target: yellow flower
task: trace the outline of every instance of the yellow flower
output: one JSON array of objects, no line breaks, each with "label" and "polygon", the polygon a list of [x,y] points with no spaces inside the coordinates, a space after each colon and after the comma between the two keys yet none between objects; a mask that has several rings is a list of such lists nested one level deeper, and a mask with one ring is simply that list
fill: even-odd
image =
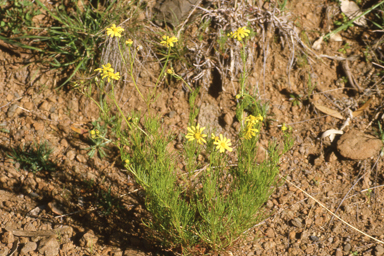
[{"label": "yellow flower", "polygon": [[127,39],[129,40],[126,40],[125,44],[126,42],[126,46],[127,44],[129,47],[132,46],[133,42],[131,39]]},{"label": "yellow flower", "polygon": [[131,160],[127,159],[124,161],[127,166],[130,162],[130,161]]},{"label": "yellow flower", "polygon": [[244,138],[248,140],[257,135],[255,134],[259,132],[258,129],[253,128],[253,126],[252,125],[248,125],[247,128],[246,134],[245,134]]},{"label": "yellow flower", "polygon": [[93,139],[97,138],[97,136],[98,138],[100,133],[96,128],[95,130],[91,130],[90,133],[91,136],[89,136]]},{"label": "yellow flower", "polygon": [[102,68],[95,69],[95,71],[102,72],[103,74],[104,75],[108,73],[109,72],[114,72],[114,70],[115,69],[111,68],[111,64],[109,63],[105,65],[102,65]]},{"label": "yellow flower", "polygon": [[199,123],[196,127],[192,126],[187,128],[188,132],[187,136],[186,134],[186,138],[190,141],[196,140],[197,142],[197,143],[201,144],[206,143],[206,140],[204,138],[208,136],[206,134],[202,134],[202,131],[206,128],[204,127],[200,128]]},{"label": "yellow flower", "polygon": [[285,123],[283,123],[283,126],[281,128],[282,131],[286,131],[288,129]]},{"label": "yellow flower", "polygon": [[244,27],[237,29],[233,34],[233,38],[237,39],[239,41],[243,40],[241,39],[248,36],[249,36],[250,30],[245,27]]},{"label": "yellow flower", "polygon": [[230,140],[222,136],[224,135],[220,134],[220,137],[218,141],[214,142],[214,145],[217,145],[216,150],[217,148],[220,152],[221,153],[225,152],[225,150],[232,152],[231,144]]},{"label": "yellow flower", "polygon": [[119,74],[119,72],[115,73],[111,72],[106,72],[108,73],[104,73],[102,77],[103,80],[106,76],[108,78],[108,82],[110,82],[110,79],[117,80],[119,80],[121,78]]},{"label": "yellow flower", "polygon": [[170,69],[169,70],[168,68],[167,73],[171,75],[175,73],[174,72],[173,68]]},{"label": "yellow flower", "polygon": [[235,98],[238,99],[240,99],[241,95],[239,94],[237,94]]},{"label": "yellow flower", "polygon": [[170,47],[174,47],[174,43],[178,42],[178,39],[175,37],[170,37],[165,35],[161,38],[164,40],[160,42],[160,43],[168,48]]},{"label": "yellow flower", "polygon": [[220,138],[213,133],[211,135],[211,139],[215,141],[216,143],[219,139]]},{"label": "yellow flower", "polygon": [[121,32],[125,31],[124,30],[124,29],[120,27],[116,27],[115,23],[114,25],[113,23],[111,28],[107,28],[106,31],[107,31],[107,35],[111,37],[112,39],[115,36],[120,38],[121,36]]},{"label": "yellow flower", "polygon": [[263,120],[263,118],[259,113],[258,117],[252,116],[254,115],[248,115],[250,116],[246,117],[245,122],[249,122],[248,126],[249,125],[253,125],[258,123],[259,122]]}]

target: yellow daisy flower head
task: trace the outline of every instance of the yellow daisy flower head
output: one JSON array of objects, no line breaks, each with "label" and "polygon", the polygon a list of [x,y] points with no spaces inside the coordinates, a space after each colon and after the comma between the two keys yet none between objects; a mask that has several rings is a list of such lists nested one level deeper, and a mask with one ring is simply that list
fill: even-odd
[{"label": "yellow daisy flower head", "polygon": [[129,47],[132,46],[133,42],[131,39],[127,39],[129,40],[126,40],[125,44],[126,42],[126,46],[127,44]]},{"label": "yellow daisy flower head", "polygon": [[220,138],[213,133],[211,135],[211,139],[215,141],[216,143],[219,139]]},{"label": "yellow daisy flower head", "polygon": [[286,131],[288,128],[284,122],[283,125],[281,128],[282,131]]},{"label": "yellow daisy flower head", "polygon": [[[260,118],[258,117],[252,116],[254,115],[250,115],[246,117],[245,122],[249,122],[250,123],[247,125],[252,125],[257,124],[260,120]],[[260,117],[262,118],[261,115]]]},{"label": "yellow daisy flower head", "polygon": [[236,99],[240,99],[241,97],[240,93],[239,95],[238,93],[235,97]]},{"label": "yellow daisy flower head", "polygon": [[214,145],[218,146],[215,148],[218,149],[220,152],[221,153],[225,152],[225,150],[232,152],[233,149],[229,146],[231,146],[231,144],[230,140],[222,136],[224,135],[220,134],[220,137],[218,141],[214,142]]},{"label": "yellow daisy flower head", "polygon": [[161,38],[164,40],[160,42],[160,43],[168,48],[170,47],[174,47],[174,43],[178,42],[178,39],[177,38],[173,36],[174,37],[170,37],[165,35]]},{"label": "yellow daisy flower head", "polygon": [[111,64],[109,63],[105,65],[102,65],[102,68],[95,69],[95,71],[100,72],[104,73],[103,74],[103,75],[108,73],[109,72],[114,72],[114,70],[115,69],[111,68]]},{"label": "yellow daisy flower head", "polygon": [[115,37],[119,37],[120,39],[121,35],[121,34],[124,30],[124,29],[120,27],[116,27],[115,23],[114,25],[113,23],[111,27],[106,29],[107,33],[107,35],[111,37],[112,39],[115,35]]},{"label": "yellow daisy flower head", "polygon": [[247,130],[244,136],[244,138],[248,140],[257,135],[255,134],[259,132],[259,130],[254,128],[252,128],[254,127],[249,125],[247,128]]},{"label": "yellow daisy flower head", "polygon": [[121,78],[118,71],[117,73],[110,72],[106,73],[104,73],[102,77],[102,79],[103,79],[107,77],[108,78],[108,82],[110,82],[111,79],[115,80],[119,80]]},{"label": "yellow daisy flower head", "polygon": [[188,132],[186,136],[189,142],[190,141],[196,140],[197,142],[197,143],[201,144],[206,143],[206,140],[203,138],[207,137],[207,135],[202,133],[205,128],[205,127],[200,128],[199,124],[195,127],[196,126],[192,126],[187,128]]},{"label": "yellow daisy flower head", "polygon": [[127,159],[124,161],[127,166],[130,162],[130,161],[131,160]]},{"label": "yellow daisy flower head", "polygon": [[167,70],[167,73],[171,75],[175,73],[174,72],[173,68],[171,68]]},{"label": "yellow daisy flower head", "polygon": [[233,34],[233,38],[238,39],[236,40],[241,41],[243,37],[244,38],[248,36],[249,36],[250,31],[250,30],[246,28],[248,27],[244,27],[237,29]]}]

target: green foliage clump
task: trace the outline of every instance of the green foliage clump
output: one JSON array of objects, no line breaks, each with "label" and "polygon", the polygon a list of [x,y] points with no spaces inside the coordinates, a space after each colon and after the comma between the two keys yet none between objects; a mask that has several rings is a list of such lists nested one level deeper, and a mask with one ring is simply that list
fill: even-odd
[{"label": "green foliage clump", "polygon": [[50,156],[53,151],[49,146],[47,142],[36,144],[27,146],[19,147],[13,149],[13,154],[8,156],[16,162],[20,163],[20,167],[34,173],[44,170],[47,171],[54,171],[57,166],[55,163],[50,160]]}]

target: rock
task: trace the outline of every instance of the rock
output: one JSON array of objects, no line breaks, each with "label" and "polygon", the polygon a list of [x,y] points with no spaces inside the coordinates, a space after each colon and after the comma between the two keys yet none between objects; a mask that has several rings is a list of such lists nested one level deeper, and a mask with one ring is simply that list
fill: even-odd
[{"label": "rock", "polygon": [[318,237],[314,235],[310,236],[310,239],[315,242],[319,241],[319,237]]},{"label": "rock", "polygon": [[162,0],[157,2],[153,9],[155,14],[154,16],[154,20],[157,24],[161,26],[164,21],[176,26],[181,23],[185,19],[186,19],[195,6],[199,4],[200,0]]},{"label": "rock", "polygon": [[87,161],[85,157],[83,156],[85,155],[78,154],[76,157],[77,160],[81,163],[86,163]]},{"label": "rock", "polygon": [[27,242],[22,248],[20,252],[20,255],[26,255],[30,252],[36,250],[37,246],[38,245],[34,242]]},{"label": "rock", "polygon": [[90,231],[86,232],[80,240],[80,246],[85,247],[95,247],[93,246],[97,243],[98,239],[95,235],[93,231],[92,230],[88,230]]},{"label": "rock", "polygon": [[351,249],[351,245],[352,244],[348,243],[343,247],[345,248],[343,248],[345,253],[348,253]]},{"label": "rock", "polygon": [[17,112],[17,111],[19,108],[18,104],[12,104],[9,108],[7,112],[7,117],[10,118],[14,116]]},{"label": "rock", "polygon": [[44,128],[44,123],[40,121],[36,121],[33,123],[33,127],[34,127],[36,131],[43,130]]},{"label": "rock", "polygon": [[224,116],[224,121],[227,126],[229,126],[233,123],[233,119],[234,115],[231,113],[226,113]]},{"label": "rock", "polygon": [[70,160],[74,160],[75,156],[76,156],[76,152],[73,150],[71,150],[67,152],[66,157]]},{"label": "rock", "polygon": [[0,251],[0,256],[8,256],[9,252],[9,250],[6,246],[5,248],[1,248]]},{"label": "rock", "polygon": [[24,102],[23,105],[24,108],[30,110],[34,109],[33,108],[33,103],[31,102]]},{"label": "rock", "polygon": [[274,232],[272,228],[268,228],[265,233],[266,236],[270,238],[273,238],[275,236]]},{"label": "rock", "polygon": [[336,251],[335,255],[338,256],[343,256],[343,253],[341,248],[338,248]]},{"label": "rock", "polygon": [[44,111],[48,111],[50,107],[50,105],[48,101],[44,101],[39,107],[40,110]]},{"label": "rock", "polygon": [[67,253],[74,248],[74,247],[73,243],[69,242],[70,243],[66,243],[62,245],[62,251],[65,253]]},{"label": "rock", "polygon": [[291,240],[295,240],[296,238],[296,232],[295,231],[291,231],[289,234],[289,239]]},{"label": "rock", "polygon": [[344,157],[355,160],[363,160],[377,155],[383,146],[381,140],[371,135],[369,135],[357,130],[352,130],[347,133],[341,136],[341,137],[337,143],[337,148],[340,154]]},{"label": "rock", "polygon": [[303,227],[302,220],[299,218],[294,218],[291,222],[292,225],[296,227],[301,228]]},{"label": "rock", "polygon": [[384,247],[381,245],[377,245],[375,248],[375,256],[380,256],[384,255]]},{"label": "rock", "polygon": [[59,254],[60,245],[59,244],[57,240],[56,235],[53,235],[40,241],[38,250],[40,254],[44,254],[46,256],[55,256]]},{"label": "rock", "polygon": [[3,244],[7,244],[5,245],[11,244],[13,243],[15,239],[13,233],[8,231],[6,232],[2,235],[2,240],[1,240]]},{"label": "rock", "polygon": [[216,135],[217,134],[223,133],[223,128],[220,126],[219,121],[220,110],[218,106],[214,104],[210,104],[206,103],[201,106],[198,117],[198,122],[200,126],[201,127],[205,127],[207,128],[203,131],[210,136],[214,131]]}]

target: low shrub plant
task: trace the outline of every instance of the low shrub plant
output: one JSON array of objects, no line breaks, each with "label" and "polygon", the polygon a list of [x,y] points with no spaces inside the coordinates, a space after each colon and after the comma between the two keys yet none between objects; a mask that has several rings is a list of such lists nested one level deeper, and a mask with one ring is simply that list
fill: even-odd
[{"label": "low shrub plant", "polygon": [[[121,162],[144,191],[146,209],[152,217],[144,223],[152,232],[153,238],[159,240],[164,245],[186,255],[201,255],[222,251],[231,246],[251,228],[269,215],[263,206],[278,185],[279,161],[280,156],[289,150],[293,143],[289,130],[283,129],[281,145],[271,140],[261,160],[258,157],[260,132],[263,128],[268,109],[267,104],[262,104],[251,94],[246,91],[247,71],[241,79],[241,91],[236,97],[238,101],[237,117],[242,123],[239,133],[231,139],[221,134],[205,134],[205,128],[194,122],[197,113],[192,107],[197,93],[183,80],[190,92],[191,114],[190,123],[183,140],[183,150],[176,152],[172,150],[175,135],[166,132],[159,117],[146,115],[142,116],[138,113],[133,112],[128,115],[124,114],[116,100],[114,82],[120,80],[120,76],[109,63],[96,70],[101,77],[94,80],[97,86],[110,99],[109,104],[101,98],[97,100],[92,98],[88,87],[81,90],[96,103],[105,117],[111,116],[107,113],[113,107],[119,111],[111,130],[115,131],[110,140],[120,150]],[[228,36],[240,41],[250,33],[244,26]],[[170,54],[171,43],[177,43],[176,37],[163,37],[161,42]],[[122,35],[118,27],[113,27],[114,31],[109,36]],[[176,79],[181,79],[169,68],[166,73]],[[128,68],[132,70],[133,58],[127,61]],[[106,82],[112,86],[109,92],[104,91]],[[158,81],[165,75],[165,64]],[[128,48],[133,49],[131,41],[127,41]],[[245,50],[242,61],[246,61]],[[102,137],[106,141],[106,134]]]}]

